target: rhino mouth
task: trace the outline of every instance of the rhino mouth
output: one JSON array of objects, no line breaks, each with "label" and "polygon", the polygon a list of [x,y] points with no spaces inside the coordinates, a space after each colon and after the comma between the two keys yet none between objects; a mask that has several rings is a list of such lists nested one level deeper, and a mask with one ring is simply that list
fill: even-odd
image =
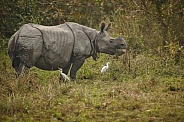
[{"label": "rhino mouth", "polygon": [[124,49],[120,48],[122,49],[119,48],[117,49],[116,50],[116,54],[119,56],[125,53],[126,51],[126,49],[122,48]]},{"label": "rhino mouth", "polygon": [[126,44],[127,43],[123,43],[119,45],[116,49],[116,55],[120,56],[121,55],[125,53],[126,51],[126,47],[127,49]]}]

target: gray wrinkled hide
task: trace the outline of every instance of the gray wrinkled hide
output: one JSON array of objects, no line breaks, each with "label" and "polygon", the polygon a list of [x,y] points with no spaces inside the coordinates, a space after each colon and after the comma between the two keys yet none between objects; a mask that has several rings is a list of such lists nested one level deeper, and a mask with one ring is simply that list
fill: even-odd
[{"label": "gray wrinkled hide", "polygon": [[97,34],[96,30],[85,26],[74,23],[70,23],[72,22],[68,23],[68,24],[72,29],[74,33],[75,37],[74,50],[74,54],[77,55],[85,55],[83,56],[87,55],[86,56],[90,55],[90,53],[92,49],[91,50],[91,45],[90,41],[94,41]]},{"label": "gray wrinkled hide", "polygon": [[47,61],[45,62],[51,65],[54,64],[57,68],[57,66],[59,67],[63,65],[66,65],[69,61],[71,57],[72,52],[74,43],[74,39],[73,35],[71,31],[65,24],[56,26],[47,26],[35,25],[34,23],[33,27],[38,29],[42,35],[43,41],[42,55],[44,56],[44,60]]},{"label": "gray wrinkled hide", "polygon": [[[38,68],[50,70],[58,69],[58,67],[64,67],[67,65],[71,58],[72,52],[73,54],[78,56],[82,55],[86,56],[90,55],[92,48],[90,43],[91,39],[93,41],[97,33],[97,31],[93,29],[87,27],[76,23],[75,23],[70,22],[63,24],[55,26],[45,26],[34,24],[26,24],[21,27],[11,38],[9,42],[9,54],[12,60],[13,60],[13,55],[16,55],[13,53],[19,54],[15,57],[20,57],[21,61],[27,65],[28,67],[32,67],[34,65],[38,67]],[[36,64],[39,62],[39,65]]]}]

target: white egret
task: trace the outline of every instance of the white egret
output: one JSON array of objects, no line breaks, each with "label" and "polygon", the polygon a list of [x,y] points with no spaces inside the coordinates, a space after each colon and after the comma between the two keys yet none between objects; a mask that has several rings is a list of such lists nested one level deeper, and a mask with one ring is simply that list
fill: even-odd
[{"label": "white egret", "polygon": [[69,80],[70,82],[70,79],[67,75],[63,73],[61,68],[58,69],[60,69],[60,73],[61,75],[64,79],[64,81]]},{"label": "white egret", "polygon": [[101,74],[105,73],[109,67],[109,62],[107,62],[106,66],[103,66],[101,70]]}]

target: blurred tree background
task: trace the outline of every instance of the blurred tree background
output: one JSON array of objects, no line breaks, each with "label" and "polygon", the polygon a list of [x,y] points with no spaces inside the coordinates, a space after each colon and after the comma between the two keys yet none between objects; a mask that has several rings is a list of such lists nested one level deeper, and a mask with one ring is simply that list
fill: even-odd
[{"label": "blurred tree background", "polygon": [[8,40],[13,33],[20,28],[23,24],[28,23],[35,23],[45,25],[54,25],[61,24],[67,21],[71,21],[75,22],[94,28],[98,29],[99,25],[102,21],[109,22],[113,22],[113,29],[111,29],[111,35],[116,36],[116,34],[122,33],[127,41],[129,47],[129,51],[135,56],[139,54],[146,54],[157,55],[164,58],[167,55],[175,57],[175,63],[179,63],[181,59],[182,51],[182,45],[184,45],[184,7],[184,0],[46,0],[0,0],[0,24],[1,22],[0,30],[1,34],[0,41],[0,47],[2,51],[7,48]]}]

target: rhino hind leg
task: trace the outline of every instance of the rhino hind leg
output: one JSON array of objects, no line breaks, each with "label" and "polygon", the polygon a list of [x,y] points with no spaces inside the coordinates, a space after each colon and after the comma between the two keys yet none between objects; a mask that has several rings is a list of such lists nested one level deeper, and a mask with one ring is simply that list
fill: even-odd
[{"label": "rhino hind leg", "polygon": [[12,62],[12,66],[15,70],[16,72],[16,76],[17,78],[20,74],[22,69],[22,65],[20,65],[21,63],[20,62],[20,58],[18,57],[14,57],[13,61]]},{"label": "rhino hind leg", "polygon": [[15,68],[16,73],[16,77],[20,77],[19,76],[21,73],[24,66],[23,62],[22,64],[21,62],[17,68]]},{"label": "rhino hind leg", "polygon": [[18,69],[18,68],[20,64],[20,58],[18,57],[14,57],[13,61],[12,62],[12,66],[14,69]]},{"label": "rhino hind leg", "polygon": [[22,63],[21,62],[19,66],[17,70],[16,68],[16,77],[19,77],[21,73],[26,74],[30,73],[29,72],[29,68],[24,64]]},{"label": "rhino hind leg", "polygon": [[16,77],[19,77],[22,72],[25,74],[28,74],[29,70],[29,66],[28,68],[24,63],[17,59],[17,61],[12,62],[15,64],[12,64],[15,69],[16,73]]},{"label": "rhino hind leg", "polygon": [[31,69],[25,65],[24,64],[23,72],[24,74],[28,74],[29,73],[29,69]]}]

